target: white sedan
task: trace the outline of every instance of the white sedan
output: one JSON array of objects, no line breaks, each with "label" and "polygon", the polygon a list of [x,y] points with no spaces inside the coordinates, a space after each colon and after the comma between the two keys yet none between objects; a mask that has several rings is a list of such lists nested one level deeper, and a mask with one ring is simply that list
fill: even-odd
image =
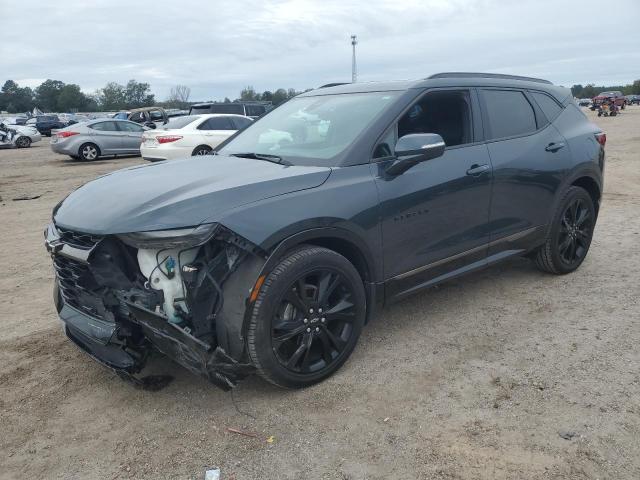
[{"label": "white sedan", "polygon": [[32,143],[41,141],[41,134],[33,127],[19,124],[17,117],[10,117],[8,118],[0,119],[0,123],[3,123],[6,128],[13,131],[6,133],[0,133],[0,145],[4,146],[7,145],[14,146],[18,148],[25,148],[30,147]]},{"label": "white sedan", "polygon": [[252,120],[246,116],[226,114],[200,114],[173,118],[166,124],[158,129],[144,131],[140,151],[143,158],[150,161],[158,161],[182,158],[191,156],[208,154],[219,144],[238,131],[251,124]]}]

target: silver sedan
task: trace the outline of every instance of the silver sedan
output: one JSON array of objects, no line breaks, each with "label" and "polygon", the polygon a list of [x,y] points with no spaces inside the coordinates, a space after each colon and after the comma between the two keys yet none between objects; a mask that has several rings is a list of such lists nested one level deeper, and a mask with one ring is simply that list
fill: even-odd
[{"label": "silver sedan", "polygon": [[77,124],[55,131],[51,140],[51,147],[54,152],[71,156],[73,158],[89,161],[94,160],[102,156],[113,155],[123,155],[140,154],[140,148],[142,133],[147,129],[133,122],[108,118],[110,119],[99,119]]}]

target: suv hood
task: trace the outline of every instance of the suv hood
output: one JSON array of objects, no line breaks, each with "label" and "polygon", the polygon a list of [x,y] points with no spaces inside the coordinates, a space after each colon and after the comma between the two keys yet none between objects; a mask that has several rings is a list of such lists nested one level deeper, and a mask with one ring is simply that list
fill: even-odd
[{"label": "suv hood", "polygon": [[192,157],[184,160],[158,163],[128,168],[108,174],[86,184],[73,192],[54,209],[54,222],[61,227],[76,231],[101,235],[178,228],[216,222],[218,217],[231,209],[264,199],[319,186],[330,176],[331,169],[327,167],[286,166],[260,160],[217,155]]}]

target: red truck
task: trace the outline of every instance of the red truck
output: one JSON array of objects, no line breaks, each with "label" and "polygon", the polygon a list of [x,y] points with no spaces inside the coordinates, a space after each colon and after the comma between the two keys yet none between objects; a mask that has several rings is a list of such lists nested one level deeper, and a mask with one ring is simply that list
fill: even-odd
[{"label": "red truck", "polygon": [[606,101],[613,101],[616,106],[621,109],[624,109],[626,104],[626,100],[624,96],[621,91],[609,91],[607,92],[603,92],[599,94],[592,99],[592,105],[591,109],[596,110],[599,105]]}]

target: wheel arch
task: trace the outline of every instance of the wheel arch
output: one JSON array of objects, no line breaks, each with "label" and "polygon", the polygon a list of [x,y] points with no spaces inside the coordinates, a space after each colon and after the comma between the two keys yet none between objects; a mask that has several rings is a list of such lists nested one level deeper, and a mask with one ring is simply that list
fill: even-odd
[{"label": "wheel arch", "polygon": [[593,177],[589,176],[580,176],[571,183],[572,186],[577,186],[582,188],[586,190],[589,194],[593,201],[594,207],[596,211],[596,216],[598,213],[601,196],[601,191],[600,186]]},{"label": "wheel arch", "polygon": [[[384,301],[384,290],[383,283],[375,280],[375,261],[366,243],[351,231],[335,227],[319,227],[302,231],[289,236],[282,240],[270,250],[268,257],[258,274],[257,279],[268,275],[288,252],[302,245],[310,245],[322,247],[332,250],[342,255],[353,264],[362,279],[366,294],[367,305],[366,324],[371,318]],[[247,318],[245,317],[245,327]]]}]

